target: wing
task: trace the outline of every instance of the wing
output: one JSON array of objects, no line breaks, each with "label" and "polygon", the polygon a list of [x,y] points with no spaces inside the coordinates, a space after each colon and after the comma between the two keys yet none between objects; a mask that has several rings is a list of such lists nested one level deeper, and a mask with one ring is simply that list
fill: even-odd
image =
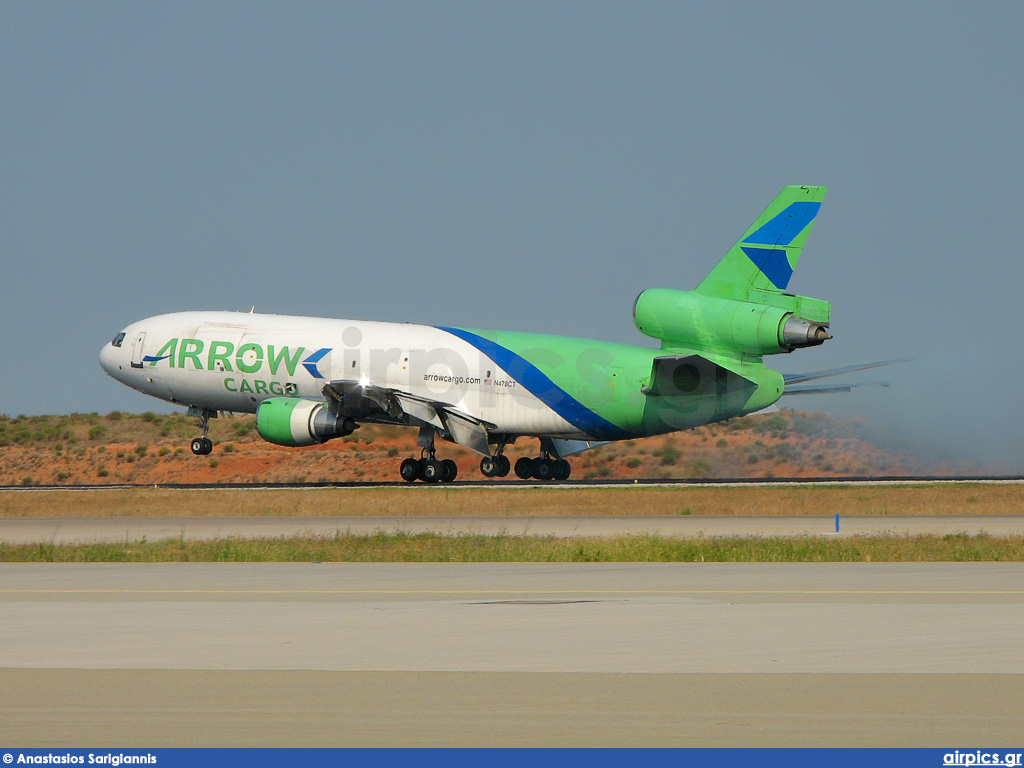
[{"label": "wing", "polygon": [[913,359],[908,357],[856,364],[835,368],[802,373],[783,374],[788,392],[790,384],[796,384],[828,377],[900,363],[907,362]]},{"label": "wing", "polygon": [[451,440],[485,456],[492,455],[490,435],[495,425],[481,420],[459,411],[448,404],[389,388],[372,385],[366,385],[350,380],[329,381],[323,388],[322,393],[327,400],[332,413],[357,420],[370,420],[409,425],[427,425],[435,427],[443,438]]},{"label": "wing", "polygon": [[817,385],[799,386],[803,383],[829,377],[905,362],[914,359],[907,357],[845,366],[803,373],[782,374],[786,385],[782,396],[804,394],[821,394],[843,392],[850,392],[854,387],[875,386],[888,387],[891,382],[881,381],[831,385]]}]

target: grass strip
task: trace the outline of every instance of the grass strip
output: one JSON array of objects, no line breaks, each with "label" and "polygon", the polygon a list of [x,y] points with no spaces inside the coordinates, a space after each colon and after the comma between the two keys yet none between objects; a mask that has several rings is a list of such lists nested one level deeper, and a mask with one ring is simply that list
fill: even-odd
[{"label": "grass strip", "polygon": [[34,491],[0,490],[0,518],[54,517],[75,518],[134,517],[318,517],[523,516],[541,517],[558,516],[794,515],[798,516],[871,515],[987,515],[1020,514],[1024,507],[1024,485],[994,485],[959,483],[898,486],[821,486],[665,487],[625,486],[602,488],[581,486],[479,487],[409,485],[398,487],[251,490],[234,488],[203,490],[144,488],[62,491]]},{"label": "grass strip", "polygon": [[76,563],[81,562],[257,562],[877,562],[1024,561],[1024,536],[996,537],[985,535],[860,536],[848,538],[798,537],[731,538],[719,537],[684,539],[645,535],[604,538],[562,539],[557,537],[401,534],[261,539],[231,538],[207,541],[174,540],[68,545],[45,544],[12,545],[0,543],[0,562]]}]

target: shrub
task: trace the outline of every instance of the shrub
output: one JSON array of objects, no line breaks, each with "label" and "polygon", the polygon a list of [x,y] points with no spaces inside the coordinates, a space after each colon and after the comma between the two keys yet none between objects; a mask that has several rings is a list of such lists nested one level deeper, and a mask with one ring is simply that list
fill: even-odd
[{"label": "shrub", "polygon": [[663,466],[675,465],[682,456],[682,452],[677,448],[674,445],[666,443],[660,451],[660,464]]},{"label": "shrub", "polygon": [[136,446],[135,451],[136,455],[140,457],[146,457],[148,450],[148,446],[146,445],[140,444]]},{"label": "shrub", "polygon": [[235,451],[235,445],[231,443],[224,443],[223,448],[224,452],[230,453]]},{"label": "shrub", "polygon": [[626,462],[626,466],[630,468],[635,468],[639,466],[644,462],[638,457],[630,457]]},{"label": "shrub", "polygon": [[707,477],[711,472],[711,466],[706,462],[702,460],[695,460],[690,466],[691,474],[695,477]]},{"label": "shrub", "polygon": [[103,437],[107,432],[107,428],[101,425],[97,425],[90,428],[88,432],[88,436],[90,440],[97,440]]},{"label": "shrub", "polygon": [[212,468],[216,468],[220,462],[216,459],[210,459],[209,462],[209,466]]}]

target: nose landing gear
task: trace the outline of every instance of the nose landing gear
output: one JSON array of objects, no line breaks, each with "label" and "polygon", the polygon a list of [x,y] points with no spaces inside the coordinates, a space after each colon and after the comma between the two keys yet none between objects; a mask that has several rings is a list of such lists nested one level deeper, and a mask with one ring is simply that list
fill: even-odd
[{"label": "nose landing gear", "polygon": [[188,415],[197,417],[201,420],[198,425],[202,427],[203,432],[202,437],[196,438],[192,440],[190,446],[192,453],[198,456],[208,455],[212,452],[214,445],[212,440],[208,438],[209,426],[209,419],[216,417],[217,412],[206,409],[189,408]]}]

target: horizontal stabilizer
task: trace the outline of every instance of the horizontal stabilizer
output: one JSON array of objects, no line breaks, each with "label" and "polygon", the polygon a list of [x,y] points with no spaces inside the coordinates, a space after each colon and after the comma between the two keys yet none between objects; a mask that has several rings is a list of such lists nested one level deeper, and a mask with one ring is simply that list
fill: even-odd
[{"label": "horizontal stabilizer", "polygon": [[642,389],[643,393],[650,397],[693,397],[707,395],[716,395],[721,396],[732,393],[756,389],[756,383],[726,368],[703,356],[694,354],[684,356],[672,355],[655,357],[649,384]]}]

